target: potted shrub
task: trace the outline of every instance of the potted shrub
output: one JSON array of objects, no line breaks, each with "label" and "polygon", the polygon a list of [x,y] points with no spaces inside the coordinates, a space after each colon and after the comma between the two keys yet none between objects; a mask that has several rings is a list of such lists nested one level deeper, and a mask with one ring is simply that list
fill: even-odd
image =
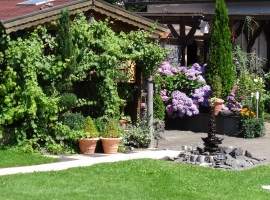
[{"label": "potted shrub", "polygon": [[126,115],[128,116],[122,115],[119,121],[120,126],[124,129],[127,129],[127,125],[131,122],[131,120],[130,116]]},{"label": "potted shrub", "polygon": [[100,138],[102,142],[103,150],[105,154],[110,154],[117,153],[118,149],[118,146],[121,139],[120,134],[120,132],[116,124],[116,123],[113,118],[111,118],[108,123],[103,134],[101,138]]},{"label": "potted shrub", "polygon": [[78,140],[81,153],[88,154],[93,154],[95,151],[96,145],[98,140],[99,140],[98,136],[98,132],[91,117],[89,115],[86,119],[85,123],[83,127],[83,131],[86,133],[85,137],[79,138]]}]

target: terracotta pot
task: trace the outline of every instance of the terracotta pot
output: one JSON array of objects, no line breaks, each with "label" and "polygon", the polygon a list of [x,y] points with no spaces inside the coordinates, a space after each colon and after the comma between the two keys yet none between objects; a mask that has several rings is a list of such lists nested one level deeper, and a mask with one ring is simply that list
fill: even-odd
[{"label": "terracotta pot", "polygon": [[222,108],[222,106],[224,102],[224,100],[218,100],[214,102],[214,115],[218,115],[219,112]]},{"label": "terracotta pot", "polygon": [[129,121],[124,119],[120,119],[119,121],[120,125],[123,129],[127,129],[127,124],[128,126]]},{"label": "terracotta pot", "polygon": [[119,143],[120,142],[122,138],[100,138],[102,142],[103,150],[105,154],[113,154],[117,153],[118,149]]},{"label": "terracotta pot", "polygon": [[86,154],[93,154],[95,152],[97,141],[100,139],[98,138],[88,138],[84,139],[80,139],[78,140],[81,153]]}]

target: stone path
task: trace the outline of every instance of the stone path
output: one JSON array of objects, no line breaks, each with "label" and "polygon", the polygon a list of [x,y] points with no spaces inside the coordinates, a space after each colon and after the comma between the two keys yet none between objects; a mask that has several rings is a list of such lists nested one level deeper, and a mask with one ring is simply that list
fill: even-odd
[{"label": "stone path", "polygon": [[60,158],[61,162],[46,164],[37,165],[31,166],[16,167],[6,168],[0,168],[0,176],[5,175],[23,173],[29,173],[43,171],[53,171],[64,170],[70,168],[86,166],[90,166],[94,164],[110,162],[114,162],[133,159],[150,158],[155,159],[159,159],[163,158],[167,156],[171,157],[175,157],[179,155],[180,151],[160,150],[155,149],[151,150],[146,149],[142,151],[138,150],[128,154],[124,153],[110,154],[96,153],[92,155],[49,155],[52,157]]}]

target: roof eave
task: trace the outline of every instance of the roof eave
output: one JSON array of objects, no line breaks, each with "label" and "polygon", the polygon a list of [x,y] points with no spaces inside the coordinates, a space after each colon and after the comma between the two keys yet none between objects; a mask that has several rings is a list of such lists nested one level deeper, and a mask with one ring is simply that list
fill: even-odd
[{"label": "roof eave", "polygon": [[[83,11],[93,10],[117,19],[137,27],[144,30],[151,30],[155,22],[146,18],[136,14],[120,8],[105,2],[101,0],[79,0],[73,2],[62,5],[49,8],[35,12],[30,14],[7,20],[0,21],[4,28],[7,34],[20,30],[53,21],[58,19],[61,9],[66,9],[67,7],[70,11],[70,14],[77,14],[78,10]],[[155,34],[161,34],[166,31],[167,27],[162,24],[156,23],[156,28],[154,31]]]}]

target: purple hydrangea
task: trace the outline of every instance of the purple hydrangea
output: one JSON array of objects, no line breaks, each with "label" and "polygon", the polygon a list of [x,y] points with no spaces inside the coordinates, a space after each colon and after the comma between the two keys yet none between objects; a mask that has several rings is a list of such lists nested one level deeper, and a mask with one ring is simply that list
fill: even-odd
[{"label": "purple hydrangea", "polygon": [[[201,66],[197,63],[195,63],[190,67],[181,66],[177,68],[178,67],[171,66],[169,62],[165,60],[158,69],[157,72],[160,76],[174,76],[181,73],[179,77],[186,76],[185,81],[189,80],[190,81],[197,81],[196,85],[197,84],[202,86],[191,91],[191,95],[189,96],[182,92],[177,90],[176,91],[167,91],[168,88],[164,88],[166,79],[161,80],[160,83],[163,88],[160,93],[163,102],[167,103],[166,110],[167,114],[171,117],[178,117],[176,116],[182,117],[186,115],[189,116],[195,115],[199,113],[199,105],[203,105],[208,106],[208,99],[210,95],[211,91],[209,86],[204,84],[207,84],[204,77],[205,69],[206,65]],[[195,87],[186,83],[185,89],[191,90]],[[166,80],[174,80],[170,78]],[[176,82],[173,84],[177,84]],[[168,93],[169,92],[169,96]]]},{"label": "purple hydrangea", "polygon": [[200,87],[196,89],[195,89],[192,95],[194,99],[193,98],[193,102],[198,102],[197,106],[199,104],[206,106],[208,106],[208,100],[210,96],[211,92],[210,86],[208,85],[204,85]]},{"label": "purple hydrangea", "polygon": [[[195,115],[199,113],[198,107],[194,104],[192,99],[186,96],[186,94],[181,92],[177,90],[178,91],[173,91],[171,95],[172,101],[172,103],[167,106],[166,109],[168,115],[172,117],[176,116],[182,117],[186,115],[189,116]],[[175,114],[177,115],[174,115]]]},{"label": "purple hydrangea", "polygon": [[169,62],[167,61],[163,62],[162,62],[161,66],[162,70],[170,70],[171,66]]}]

